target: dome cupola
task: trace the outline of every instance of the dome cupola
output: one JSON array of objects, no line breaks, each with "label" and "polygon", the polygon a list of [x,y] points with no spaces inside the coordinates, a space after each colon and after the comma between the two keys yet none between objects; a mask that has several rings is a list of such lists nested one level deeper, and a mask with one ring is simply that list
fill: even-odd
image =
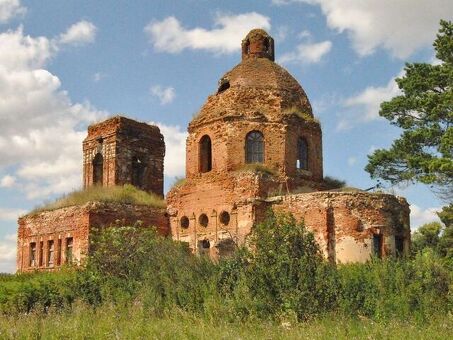
[{"label": "dome cupola", "polygon": [[266,58],[272,61],[275,61],[274,42],[272,37],[268,35],[268,33],[262,29],[252,29],[242,41],[242,60],[250,58]]}]

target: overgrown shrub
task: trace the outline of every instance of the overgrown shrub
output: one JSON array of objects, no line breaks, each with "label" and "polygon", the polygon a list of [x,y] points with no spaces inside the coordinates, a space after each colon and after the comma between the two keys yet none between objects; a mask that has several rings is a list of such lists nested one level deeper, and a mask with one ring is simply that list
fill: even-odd
[{"label": "overgrown shrub", "polygon": [[[297,223],[291,215],[270,215],[265,222],[254,227],[250,236],[249,244],[251,251],[243,249],[241,255],[221,265],[223,272],[220,281],[225,292],[225,284],[230,295],[237,295],[236,287],[247,291],[253,304],[249,308],[254,309],[249,313],[264,317],[271,317],[281,315],[295,315],[299,319],[304,319],[331,309],[335,306],[337,281],[334,268],[324,260],[312,233],[308,232],[303,223]],[[244,297],[239,293],[239,298],[243,301]]]},{"label": "overgrown shrub", "polygon": [[287,319],[302,320],[333,312],[351,316],[364,316],[374,319],[403,319],[415,318],[424,320],[438,313],[447,313],[453,310],[453,262],[429,250],[419,253],[415,258],[372,260],[366,263],[331,265],[323,258],[313,236],[304,226],[289,215],[271,215],[265,222],[254,227],[247,241],[248,248],[239,248],[231,258],[214,263],[205,257],[193,256],[185,245],[160,236],[152,229],[141,227],[128,227],[108,228],[92,235],[92,253],[84,269],[66,268],[57,272],[0,276],[0,313],[12,314],[71,309],[76,300],[95,307],[102,305],[140,305],[145,313],[161,316],[181,311],[211,319],[221,318],[230,321],[249,319]]}]

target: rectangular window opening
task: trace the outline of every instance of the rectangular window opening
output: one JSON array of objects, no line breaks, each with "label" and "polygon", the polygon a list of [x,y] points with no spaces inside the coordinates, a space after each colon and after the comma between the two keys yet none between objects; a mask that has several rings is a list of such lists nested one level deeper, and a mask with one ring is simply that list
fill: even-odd
[{"label": "rectangular window opening", "polygon": [[382,245],[383,238],[381,234],[374,234],[373,237],[373,255],[379,258],[382,258]]},{"label": "rectangular window opening", "polygon": [[402,257],[404,254],[404,237],[400,236],[395,236],[395,244],[396,256],[398,257]]},{"label": "rectangular window opening", "polygon": [[43,266],[44,264],[44,242],[42,241],[40,241],[39,246],[39,266]]},{"label": "rectangular window opening", "polygon": [[67,238],[66,239],[66,263],[72,263],[73,261],[73,238],[71,237]]},{"label": "rectangular window opening", "polygon": [[54,242],[53,240],[49,240],[48,242],[47,255],[47,266],[49,267],[53,267],[54,265]]},{"label": "rectangular window opening", "polygon": [[31,244],[30,242],[29,257],[29,266],[32,267],[36,266],[36,242],[32,242]]}]

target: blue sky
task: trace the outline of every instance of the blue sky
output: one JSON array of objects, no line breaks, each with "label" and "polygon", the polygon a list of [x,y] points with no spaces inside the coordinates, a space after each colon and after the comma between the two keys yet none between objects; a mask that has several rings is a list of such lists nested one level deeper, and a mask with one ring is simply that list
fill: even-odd
[{"label": "blue sky", "polygon": [[[36,206],[81,186],[81,141],[85,137],[87,124],[120,113],[139,120],[158,124],[165,136],[167,148],[165,186],[167,190],[176,177],[184,175],[184,150],[187,124],[216,87],[221,76],[239,62],[241,40],[251,28],[264,27],[275,39],[277,61],[290,71],[305,89],[323,127],[324,174],[346,180],[352,187],[367,188],[376,184],[363,169],[367,161],[367,154],[376,148],[387,147],[400,131],[378,116],[379,103],[399,94],[393,79],[402,73],[405,61],[435,62],[432,45],[441,19],[453,19],[453,2],[449,0],[305,0],[215,1],[199,0],[171,1],[13,0],[0,0],[0,271],[14,271],[17,216]],[[436,218],[434,213],[442,204],[425,186],[418,185],[388,190],[405,196],[411,205],[412,228]]]}]

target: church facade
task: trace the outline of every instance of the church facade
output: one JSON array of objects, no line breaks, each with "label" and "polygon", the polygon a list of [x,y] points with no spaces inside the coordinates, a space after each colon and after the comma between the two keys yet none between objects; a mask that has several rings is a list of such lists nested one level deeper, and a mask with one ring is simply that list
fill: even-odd
[{"label": "church facade", "polygon": [[[98,226],[109,226],[117,213],[126,221],[143,220],[158,227],[161,234],[170,236],[177,241],[186,242],[194,253],[215,258],[230,255],[237,246],[245,244],[253,226],[264,220],[268,211],[291,213],[313,232],[326,258],[333,262],[363,262],[374,256],[402,255],[408,252],[410,244],[409,207],[404,198],[386,194],[334,188],[323,177],[322,136],[321,126],[314,116],[308,97],[299,83],[284,69],[275,62],[274,40],[264,30],[254,29],[242,41],[242,61],[219,80],[217,91],[209,97],[188,127],[189,134],[186,143],[186,179],[170,190],[166,197],[166,210],[126,207],[104,208],[111,211],[96,220]],[[165,151],[163,138],[158,128],[122,117],[116,117],[90,127],[83,145],[84,157],[84,186],[132,184],[145,191],[163,195],[163,162]],[[19,219],[18,271],[46,268],[47,245],[51,234],[51,245],[59,244],[62,232],[56,233],[57,223],[46,223],[50,213],[56,220],[67,220],[66,212],[57,210],[36,216],[26,216]],[[87,254],[91,217],[85,217],[78,253]],[[40,258],[42,252],[44,258],[38,266],[31,266],[30,256]],[[71,221],[72,232],[77,234],[79,222]],[[78,243],[72,238],[73,245]]]}]

